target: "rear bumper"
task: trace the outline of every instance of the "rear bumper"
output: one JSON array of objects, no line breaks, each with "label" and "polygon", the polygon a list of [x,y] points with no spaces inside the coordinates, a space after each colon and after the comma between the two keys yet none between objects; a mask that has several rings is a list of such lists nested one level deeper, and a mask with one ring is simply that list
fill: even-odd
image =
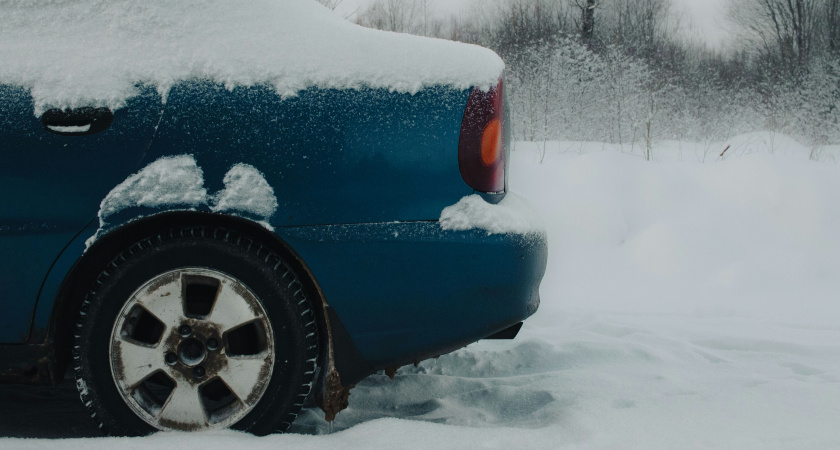
[{"label": "rear bumper", "polygon": [[489,234],[484,230],[445,231],[435,222],[405,222],[280,228],[276,231],[298,254],[309,267],[327,301],[368,367],[374,370],[401,365],[446,353],[501,331],[531,316],[539,306],[539,284],[544,274],[547,254],[545,235]]}]

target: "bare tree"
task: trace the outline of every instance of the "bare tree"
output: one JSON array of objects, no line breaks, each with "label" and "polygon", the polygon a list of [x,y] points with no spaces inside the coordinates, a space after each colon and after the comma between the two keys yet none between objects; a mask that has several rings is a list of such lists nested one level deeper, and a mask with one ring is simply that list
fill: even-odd
[{"label": "bare tree", "polygon": [[475,3],[479,14],[474,14],[471,20],[477,23],[476,43],[487,46],[495,50],[506,60],[513,60],[520,57],[522,51],[529,46],[552,43],[560,36],[571,34],[574,24],[571,14],[573,12],[568,1],[550,0],[497,0]]},{"label": "bare tree", "polygon": [[661,49],[666,42],[674,35],[670,14],[671,0],[613,0],[605,5],[601,17],[602,39],[611,44],[626,48],[630,53],[645,57],[650,57]]},{"label": "bare tree", "polygon": [[430,36],[430,0],[417,0],[419,3],[420,12],[422,17],[422,35],[426,36]]},{"label": "bare tree", "polygon": [[362,11],[358,16],[358,23],[363,26],[389,31],[410,33],[418,31],[416,22],[422,13],[419,2],[414,0],[379,0],[374,3]]},{"label": "bare tree", "polygon": [[496,51],[505,61],[510,110],[516,138],[542,142],[543,153],[548,141],[559,139],[618,143],[653,159],[657,142],[664,139],[698,140],[708,144],[702,158],[724,138],[759,129],[774,130],[806,138],[816,145],[840,143],[840,0],[732,0],[732,11],[745,36],[738,47],[725,52],[712,50],[680,38],[677,19],[668,13],[673,0],[474,0],[469,13],[442,19],[432,11],[432,0],[372,0],[355,18],[360,24],[379,29],[441,37],[483,45]]},{"label": "bare tree", "polygon": [[344,0],[316,0],[320,3],[326,7],[331,10],[335,10],[342,2]]},{"label": "bare tree", "polygon": [[824,9],[824,14],[821,15],[826,41],[828,51],[836,56],[840,53],[840,0],[827,0]]},{"label": "bare tree", "polygon": [[828,1],[836,3],[832,0],[731,0],[729,7],[730,17],[742,28],[744,36],[750,44],[760,49],[764,56],[781,63],[789,71],[796,72],[807,65],[814,45],[818,40],[818,15],[822,12],[820,6]]},{"label": "bare tree", "polygon": [[598,6],[595,0],[575,0],[575,4],[581,11],[580,30],[580,34],[583,41],[588,44],[591,44],[594,36],[595,18],[595,10]]}]

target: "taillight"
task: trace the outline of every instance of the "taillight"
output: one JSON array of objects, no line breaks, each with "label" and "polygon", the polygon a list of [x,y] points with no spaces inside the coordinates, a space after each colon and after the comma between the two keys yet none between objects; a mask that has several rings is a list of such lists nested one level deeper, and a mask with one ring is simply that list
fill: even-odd
[{"label": "taillight", "polygon": [[478,191],[496,193],[505,191],[505,157],[503,83],[500,79],[497,86],[489,91],[473,90],[468,101],[461,128],[459,146],[459,166],[462,177],[469,186]]}]

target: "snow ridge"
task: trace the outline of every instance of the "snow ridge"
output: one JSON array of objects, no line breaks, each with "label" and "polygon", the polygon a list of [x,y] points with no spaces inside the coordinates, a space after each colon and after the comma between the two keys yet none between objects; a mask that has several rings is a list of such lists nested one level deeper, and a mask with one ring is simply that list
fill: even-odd
[{"label": "snow ridge", "polygon": [[505,65],[493,51],[472,45],[368,29],[349,23],[312,0],[206,0],[165,1],[89,0],[37,2],[21,0],[0,0],[0,14],[3,18],[0,37],[0,83],[30,87],[35,103],[36,116],[48,108],[91,106],[123,107],[127,99],[135,95],[139,84],[155,85],[164,98],[172,85],[183,80],[202,79],[223,84],[231,89],[237,86],[270,85],[284,98],[311,87],[343,89],[369,87],[414,94],[426,86],[441,85],[462,89],[494,87]]}]

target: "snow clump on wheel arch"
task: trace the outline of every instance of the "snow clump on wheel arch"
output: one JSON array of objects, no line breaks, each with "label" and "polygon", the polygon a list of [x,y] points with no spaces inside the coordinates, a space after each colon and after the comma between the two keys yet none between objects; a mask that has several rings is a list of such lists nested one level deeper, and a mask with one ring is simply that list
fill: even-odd
[{"label": "snow clump on wheel arch", "polygon": [[211,210],[215,212],[229,211],[242,212],[268,219],[275,213],[278,207],[278,202],[273,189],[259,170],[250,165],[241,163],[233,166],[224,177],[225,188],[213,197]]},{"label": "snow clump on wheel arch", "polygon": [[278,208],[278,202],[273,189],[259,170],[250,165],[242,163],[236,164],[230,168],[224,177],[224,188],[214,195],[209,195],[204,185],[203,172],[192,155],[184,154],[159,158],[125,180],[110,191],[100,204],[100,209],[98,214],[100,225],[96,233],[85,242],[88,249],[109,227],[108,218],[124,210],[134,207],[155,208],[168,207],[189,210],[195,210],[203,206],[214,212],[223,212],[235,215],[242,215],[255,220],[266,229],[273,230],[268,221]]}]

